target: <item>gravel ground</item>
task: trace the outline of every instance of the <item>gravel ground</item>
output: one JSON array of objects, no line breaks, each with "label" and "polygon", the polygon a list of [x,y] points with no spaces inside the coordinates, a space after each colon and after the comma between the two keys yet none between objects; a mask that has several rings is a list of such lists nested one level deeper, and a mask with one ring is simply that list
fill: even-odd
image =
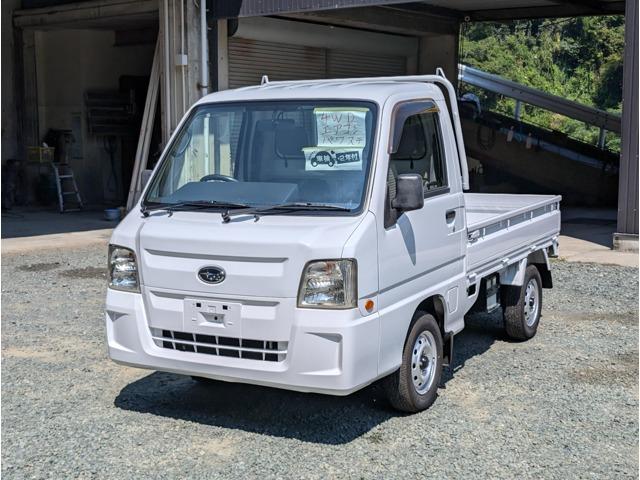
[{"label": "gravel ground", "polygon": [[526,344],[506,341],[496,317],[471,318],[465,331],[456,338],[456,365],[446,372],[438,399],[430,410],[416,415],[399,415],[391,409],[376,385],[343,399],[242,385],[217,383],[201,385],[185,377],[121,367],[107,360],[103,318],[105,248],[2,257],[2,478],[352,478],[409,478],[413,476],[436,478],[638,478],[638,271],[630,268],[559,262],[554,265],[555,290],[546,292],[542,323],[537,336]]}]

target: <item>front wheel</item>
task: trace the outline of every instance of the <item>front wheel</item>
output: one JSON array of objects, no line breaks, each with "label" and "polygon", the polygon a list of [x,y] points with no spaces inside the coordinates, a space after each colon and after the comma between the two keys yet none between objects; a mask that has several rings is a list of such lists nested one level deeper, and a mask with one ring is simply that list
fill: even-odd
[{"label": "front wheel", "polygon": [[412,324],[404,346],[402,361],[400,368],[385,379],[384,385],[387,396],[393,407],[401,411],[413,413],[426,409],[435,401],[443,367],[443,340],[438,324],[432,315],[425,313],[421,313]]},{"label": "front wheel", "polygon": [[531,338],[536,334],[540,319],[542,306],[542,282],[540,274],[536,266],[530,265],[526,268],[524,281],[522,286],[502,286],[501,301],[503,309],[505,329],[508,336],[515,340],[527,340]]}]

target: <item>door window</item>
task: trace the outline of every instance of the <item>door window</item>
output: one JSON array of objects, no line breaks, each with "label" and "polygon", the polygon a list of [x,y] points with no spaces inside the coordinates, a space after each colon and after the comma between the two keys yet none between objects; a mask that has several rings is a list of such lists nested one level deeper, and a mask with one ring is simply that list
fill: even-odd
[{"label": "door window", "polygon": [[390,155],[390,168],[389,177],[395,179],[399,174],[418,173],[423,179],[425,197],[445,191],[448,187],[446,169],[446,163],[443,152],[441,136],[438,119],[438,113],[433,111],[426,111],[407,117],[402,128],[402,132],[395,152]]}]

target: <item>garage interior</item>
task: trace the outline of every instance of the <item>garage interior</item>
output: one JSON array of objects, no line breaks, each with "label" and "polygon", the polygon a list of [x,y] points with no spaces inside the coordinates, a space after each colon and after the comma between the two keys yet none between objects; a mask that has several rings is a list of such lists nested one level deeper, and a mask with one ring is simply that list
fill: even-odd
[{"label": "garage interior", "polygon": [[[25,101],[15,114],[22,120],[17,158],[22,147],[47,145],[55,148],[53,161],[70,165],[84,204],[119,205],[131,179],[132,167],[157,33],[157,14],[141,15],[96,15],[93,9],[65,10],[66,18],[52,19],[39,7],[22,16],[18,10],[14,18],[14,25],[21,27],[16,42],[18,49],[16,61],[23,67],[13,78]],[[23,184],[16,187],[16,203],[47,205],[56,202],[57,193],[49,165],[32,155],[24,163]]]},{"label": "garage interior", "polygon": [[[55,187],[46,165],[28,160],[25,147],[42,145],[45,138],[71,166],[84,202],[97,208],[124,206],[132,195],[139,194],[142,170],[152,168],[177,124],[190,105],[207,92],[258,84],[264,74],[273,80],[356,77],[432,73],[441,66],[449,78],[457,78],[460,24],[467,21],[503,20],[626,13],[628,41],[625,56],[625,95],[622,126],[623,147],[618,174],[606,178],[614,192],[605,200],[590,202],[589,207],[618,207],[616,233],[637,243],[638,224],[637,117],[637,98],[637,7],[634,2],[612,1],[581,2],[534,0],[496,3],[484,0],[438,0],[415,2],[357,0],[341,2],[338,9],[335,2],[295,0],[282,2],[242,1],[209,1],[206,5],[184,0],[136,1],[117,0],[74,2],[46,0],[3,1],[3,26],[10,26],[3,29],[3,59],[13,56],[11,80],[3,78],[3,88],[15,91],[17,100],[3,99],[3,174],[3,181],[16,177],[13,204],[39,206],[55,204]],[[148,99],[147,92],[157,44],[158,54],[157,97]],[[569,167],[556,173],[565,179],[550,186],[557,191],[559,184],[571,185],[575,174]],[[158,102],[150,120],[143,117],[148,103]],[[465,139],[470,148],[476,136],[474,125]],[[526,191],[528,186],[513,182],[513,191]],[[133,168],[137,157],[143,165],[136,175]],[[141,128],[147,146],[141,149]],[[7,53],[5,37],[14,48]],[[202,25],[206,25],[207,36],[201,35]]]}]

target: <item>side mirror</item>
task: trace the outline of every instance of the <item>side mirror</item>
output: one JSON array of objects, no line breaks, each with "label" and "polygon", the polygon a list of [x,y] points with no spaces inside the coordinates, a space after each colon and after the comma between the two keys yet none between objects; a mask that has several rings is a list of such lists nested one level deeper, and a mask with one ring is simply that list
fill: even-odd
[{"label": "side mirror", "polygon": [[396,196],[393,200],[391,206],[399,212],[403,212],[421,209],[424,205],[424,190],[422,177],[418,174],[402,174],[397,176],[396,185]]},{"label": "side mirror", "polygon": [[144,188],[150,179],[153,172],[153,170],[147,169],[146,169],[141,172],[141,190],[144,189]]}]

